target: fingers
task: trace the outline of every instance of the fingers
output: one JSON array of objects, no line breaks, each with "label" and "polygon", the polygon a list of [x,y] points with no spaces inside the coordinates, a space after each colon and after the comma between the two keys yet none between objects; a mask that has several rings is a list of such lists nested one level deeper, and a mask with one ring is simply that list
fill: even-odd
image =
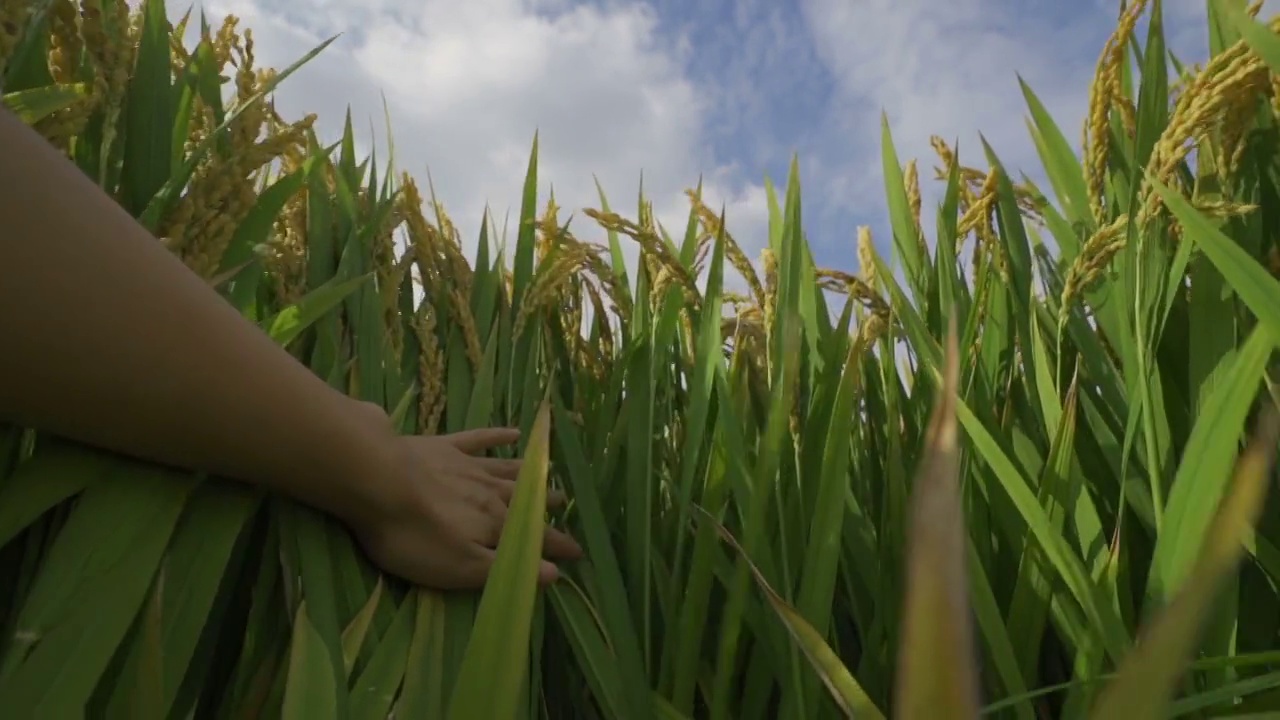
[{"label": "fingers", "polygon": [[514,495],[515,483],[511,481],[498,478],[491,476],[485,476],[483,482],[494,494],[498,496],[504,505],[509,505]]},{"label": "fingers", "polygon": [[480,511],[472,536],[474,541],[488,548],[496,548],[501,538],[501,534],[506,521],[508,507],[507,503],[495,493],[485,492],[477,496],[474,502],[475,508]]},{"label": "fingers", "polygon": [[[516,483],[510,480],[489,476],[485,476],[482,481],[484,485],[500,497],[504,504],[509,505],[513,497],[516,486]],[[567,501],[567,495],[563,490],[548,488],[546,504],[548,510],[555,510],[564,506]]]},{"label": "fingers", "polygon": [[544,560],[540,562],[538,576],[538,585],[544,587],[553,583],[559,579],[560,573],[559,568],[553,563]]},{"label": "fingers", "polygon": [[464,453],[475,455],[496,447],[511,445],[517,442],[520,436],[520,430],[512,428],[483,428],[453,433],[442,437]]},{"label": "fingers", "polygon": [[[547,560],[542,560],[539,564],[536,584],[540,587],[545,587],[559,580],[561,572],[557,565]],[[483,564],[482,577],[474,584],[478,587],[482,587],[496,557],[496,552],[488,548],[484,548],[485,555],[482,560]]]},{"label": "fingers", "polygon": [[522,461],[518,459],[477,458],[477,462],[489,474],[499,478],[513,481],[517,479],[522,466]]},{"label": "fingers", "polygon": [[[479,457],[474,460],[486,476],[485,483],[501,496],[504,502],[509,504],[514,491],[514,482],[518,479],[523,463],[522,459],[510,459]],[[512,444],[518,440],[520,431],[513,429],[495,428],[458,432],[445,437],[461,451],[474,455],[493,447]],[[562,490],[548,489],[547,498],[547,505],[550,510],[562,507],[567,501],[567,496]]]},{"label": "fingers", "polygon": [[543,556],[551,560],[566,561],[572,561],[582,559],[584,552],[580,545],[569,535],[552,527],[547,527],[544,532],[543,543]]},{"label": "fingers", "polygon": [[564,491],[556,489],[549,489],[547,495],[547,503],[548,509],[560,509],[567,501],[567,496]]},{"label": "fingers", "polygon": [[[480,511],[477,518],[472,522],[484,527],[476,527],[472,535],[474,541],[488,548],[496,548],[501,538],[502,530],[506,522],[510,497],[509,492],[505,497],[499,492],[482,492],[473,495],[472,504],[475,509]],[[549,559],[560,560],[576,560],[582,557],[583,553],[581,546],[567,534],[560,530],[547,526],[543,536],[543,555]],[[492,480],[493,484],[504,485],[508,488],[514,488],[514,483]]]}]

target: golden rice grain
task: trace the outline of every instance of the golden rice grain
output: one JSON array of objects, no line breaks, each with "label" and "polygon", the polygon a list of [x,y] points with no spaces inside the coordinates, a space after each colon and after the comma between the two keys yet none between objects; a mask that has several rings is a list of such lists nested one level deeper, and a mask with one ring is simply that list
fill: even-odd
[{"label": "golden rice grain", "polygon": [[[188,190],[171,212],[173,217],[165,222],[164,231],[170,243],[193,271],[207,278],[218,272],[222,257],[240,223],[256,203],[255,176],[265,166],[283,154],[287,148],[301,144],[316,118],[309,114],[301,121],[257,143],[253,142],[251,131],[243,128],[230,134],[230,151],[227,155],[211,154],[193,177]],[[256,91],[255,79],[251,78],[239,91],[251,94]],[[256,122],[260,124],[262,115],[258,115]]]},{"label": "golden rice grain", "polygon": [[613,269],[603,258],[604,249],[598,246],[582,243],[578,243],[587,253],[583,261],[583,267],[586,273],[592,277],[600,287],[604,296],[609,298],[613,311],[625,322],[629,322],[632,316],[632,304],[629,294],[625,291]]},{"label": "golden rice grain", "polygon": [[709,209],[693,190],[688,189],[684,192],[690,200],[706,234],[712,238],[723,232],[725,251],[725,257],[744,279],[756,302],[763,305],[764,291],[754,266],[733,237],[722,225],[720,217]]},{"label": "golden rice grain", "polygon": [[846,294],[871,311],[887,313],[889,309],[889,305],[878,293],[875,288],[860,277],[839,270],[827,268],[817,268],[815,274],[816,281],[826,289]]},{"label": "golden rice grain", "polygon": [[858,341],[866,348],[870,348],[875,345],[888,329],[888,313],[874,312],[869,315],[859,327]]},{"label": "golden rice grain", "polygon": [[[599,353],[603,358],[611,360],[614,356],[615,346],[613,332],[601,293],[590,283],[583,283],[586,293],[592,304],[593,310],[592,320],[597,325],[598,333]],[[604,372],[607,365],[603,362],[597,362],[592,366],[599,379],[603,379]]]},{"label": "golden rice grain", "polygon": [[233,59],[233,53],[239,42],[239,36],[236,29],[239,23],[239,18],[234,15],[227,15],[212,39],[212,49],[216,67],[220,74]]},{"label": "golden rice grain", "polygon": [[775,254],[771,248],[764,248],[762,252],[762,262],[765,278],[763,311],[765,328],[773,328],[774,316],[779,289],[778,270],[778,262]]},{"label": "golden rice grain", "polygon": [[554,191],[552,191],[542,218],[536,222],[535,247],[535,261],[539,264],[550,254],[552,246],[560,234],[560,228],[558,222],[558,206],[555,201]]},{"label": "golden rice grain", "polygon": [[473,369],[479,368],[483,355],[483,348],[469,302],[472,272],[457,244],[457,231],[437,200],[432,199],[438,221],[435,226],[429,225],[422,211],[423,199],[413,178],[406,173],[401,175],[401,191],[398,198],[397,214],[404,219],[409,245],[414,249],[413,262],[418,268],[421,281],[429,296],[439,296],[448,303],[450,316],[461,331],[467,358]]},{"label": "golden rice grain", "polygon": [[55,82],[64,84],[72,82],[76,73],[84,46],[80,33],[77,8],[73,0],[55,0],[50,7],[48,64],[51,76]]},{"label": "golden rice grain", "polygon": [[[169,36],[170,52],[172,68],[175,72],[179,72],[184,67],[191,56],[191,51],[187,47],[185,40],[186,31],[191,17],[192,8],[188,8],[181,18],[175,23]],[[201,40],[208,36],[202,29]]]},{"label": "golden rice grain", "polygon": [[308,200],[308,190],[303,188],[286,202],[275,223],[275,230],[264,264],[271,279],[279,302],[285,305],[292,305],[302,298],[306,289],[305,275],[306,267],[306,208]]},{"label": "golden rice grain", "polygon": [[654,290],[655,301],[660,301],[663,295],[659,290],[661,285],[666,286],[673,285],[679,288],[683,295],[687,310],[695,313],[701,310],[702,299],[692,275],[673,254],[665,242],[659,236],[654,227],[651,207],[642,207],[641,222],[635,223],[624,219],[615,213],[608,213],[589,208],[583,212],[606,229],[621,233],[635,240],[641,246],[641,259],[652,264],[655,279]]},{"label": "golden rice grain", "polygon": [[435,309],[429,300],[421,302],[412,320],[412,328],[419,345],[418,372],[419,393],[418,400],[418,432],[425,434],[433,434],[438,430],[440,418],[444,410],[445,395],[444,388],[445,363],[436,332],[437,323]]},{"label": "golden rice grain", "polygon": [[858,226],[857,231],[857,254],[859,265],[859,277],[868,287],[874,289],[878,288],[877,282],[876,255],[870,226]]},{"label": "golden rice grain", "polygon": [[917,249],[922,257],[927,256],[927,250],[925,242],[921,215],[922,211],[922,201],[916,160],[912,159],[907,163],[904,174],[904,186],[916,236]]},{"label": "golden rice grain", "polygon": [[[99,99],[104,113],[102,147],[107,153],[114,146],[125,93],[133,67],[136,50],[136,42],[133,36],[129,8],[125,0],[81,0],[81,28],[85,51],[94,64],[93,94]],[[99,181],[105,180],[106,165],[104,163]]]},{"label": "golden rice grain", "polygon": [[1111,259],[1123,247],[1124,237],[1128,229],[1129,219],[1127,215],[1122,215],[1100,228],[1084,243],[1079,254],[1067,274],[1061,299],[1059,314],[1059,325],[1064,324],[1074,302],[1103,274]]},{"label": "golden rice grain", "polygon": [[[2,86],[8,60],[19,42],[26,27],[32,7],[31,3],[26,0],[0,0],[0,86]],[[1,93],[4,87],[0,87]]]},{"label": "golden rice grain", "polygon": [[562,246],[534,278],[518,309],[513,326],[513,337],[520,337],[532,316],[544,308],[547,303],[558,298],[563,287],[570,282],[574,273],[582,266],[585,253],[580,246]]},{"label": "golden rice grain", "polygon": [[1196,199],[1191,202],[1198,211],[1207,216],[1222,219],[1246,216],[1260,208],[1255,204],[1234,202],[1219,200]]},{"label": "golden rice grain", "polygon": [[404,331],[399,308],[401,290],[412,266],[413,258],[411,247],[402,258],[396,258],[395,229],[399,222],[394,213],[390,213],[372,234],[372,266],[382,314],[384,341],[393,357],[399,357],[403,350]]},{"label": "golden rice grain", "polygon": [[[1149,172],[1162,183],[1176,184],[1177,169],[1190,153],[1198,139],[1207,138],[1213,129],[1219,125],[1228,109],[1237,106],[1252,106],[1258,94],[1271,80],[1266,64],[1241,39],[1208,61],[1204,69],[1191,78],[1170,114],[1168,123],[1157,140],[1148,163]],[[1149,182],[1144,180],[1141,205],[1137,217],[1139,226],[1144,226],[1162,206],[1159,196],[1151,189]],[[1280,17],[1269,24],[1271,31],[1280,31]]]},{"label": "golden rice grain", "polygon": [[1090,87],[1089,102],[1084,138],[1084,170],[1090,206],[1096,223],[1103,224],[1106,210],[1103,200],[1107,162],[1110,150],[1110,135],[1109,120],[1111,109],[1117,105],[1120,65],[1125,59],[1126,48],[1138,20],[1147,5],[1147,0],[1136,0],[1121,13],[1117,28],[1105,43],[1097,64],[1096,72]]}]

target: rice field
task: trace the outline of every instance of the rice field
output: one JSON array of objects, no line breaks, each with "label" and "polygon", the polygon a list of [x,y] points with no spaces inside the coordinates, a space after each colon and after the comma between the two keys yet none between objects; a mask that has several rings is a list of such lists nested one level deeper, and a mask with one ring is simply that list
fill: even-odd
[{"label": "rice field", "polygon": [[[475,243],[461,239],[446,209],[390,156],[358,156],[350,119],[341,138],[318,137],[314,117],[281,118],[271,93],[328,43],[280,71],[256,65],[251,32],[232,18],[167,17],[162,0],[0,0],[0,92],[4,105],[60,150],[238,310],[334,387],[387,409],[404,434],[519,425],[525,462],[491,578],[482,593],[435,593],[378,571],[334,518],[242,484],[134,462],[22,427],[0,425],[0,718],[584,718],[1060,718],[1271,717],[1280,712],[1280,518],[1275,455],[1280,439],[1280,22],[1237,0],[1206,3],[1209,61],[1186,67],[1166,51],[1159,2],[1130,1],[1100,55],[1082,140],[1056,123],[1025,84],[1027,125],[1051,187],[1014,179],[988,144],[960,153],[935,138],[943,201],[923,208],[916,162],[901,163],[887,124],[882,130],[884,200],[893,233],[889,258],[862,232],[856,273],[816,266],[805,239],[798,169],[769,191],[768,248],[752,258],[734,241],[734,225],[691,188],[685,227],[659,226],[646,199],[623,209],[605,195],[572,224],[538,191],[538,146],[534,138],[514,238],[485,223]],[[542,591],[531,574],[546,524],[570,530],[587,554]],[[541,508],[548,487],[565,490],[571,502],[550,516]]]}]

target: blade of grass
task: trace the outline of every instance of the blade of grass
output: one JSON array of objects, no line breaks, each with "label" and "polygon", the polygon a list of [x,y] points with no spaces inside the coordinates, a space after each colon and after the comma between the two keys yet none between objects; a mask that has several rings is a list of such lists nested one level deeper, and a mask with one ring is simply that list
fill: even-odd
[{"label": "blade of grass", "polygon": [[974,667],[975,650],[968,603],[964,521],[959,499],[958,456],[958,432],[955,410],[959,378],[959,360],[954,317],[949,327],[943,385],[925,439],[924,455],[920,460],[912,494],[907,540],[906,590],[897,680],[894,696],[895,718],[932,718],[943,707],[952,718],[978,716],[978,682]]},{"label": "blade of grass", "polygon": [[464,720],[483,717],[498,720],[515,717],[528,667],[524,649],[528,646],[543,539],[549,456],[550,404],[544,400],[533,427],[494,563],[476,614],[476,625],[461,664],[449,707],[449,717]]},{"label": "blade of grass", "polygon": [[1165,717],[1179,678],[1186,669],[1206,614],[1225,580],[1235,572],[1245,552],[1242,543],[1261,511],[1270,481],[1271,470],[1280,436],[1280,417],[1274,407],[1268,407],[1250,445],[1241,456],[1232,481],[1204,538],[1198,558],[1187,582],[1174,598],[1145,629],[1141,640],[1119,668],[1117,678],[1105,690],[1093,715],[1095,720],[1141,720]]}]

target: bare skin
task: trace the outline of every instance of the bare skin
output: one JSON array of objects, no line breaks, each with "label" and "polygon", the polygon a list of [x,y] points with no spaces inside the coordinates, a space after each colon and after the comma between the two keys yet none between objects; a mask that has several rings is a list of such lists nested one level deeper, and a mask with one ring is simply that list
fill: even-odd
[{"label": "bare skin", "polygon": [[[483,457],[486,450],[518,441],[518,431],[497,428],[434,436],[399,436],[382,408],[352,399],[329,387],[232,308],[74,166],[7,110],[0,109],[0,418],[130,456],[255,483],[305,502],[344,521],[377,565],[416,584],[437,589],[471,589],[484,585],[521,461]],[[580,558],[581,549],[569,536],[549,528],[544,538],[540,582],[552,582],[559,574],[555,563]],[[554,493],[548,503],[555,506],[565,499]]]}]

